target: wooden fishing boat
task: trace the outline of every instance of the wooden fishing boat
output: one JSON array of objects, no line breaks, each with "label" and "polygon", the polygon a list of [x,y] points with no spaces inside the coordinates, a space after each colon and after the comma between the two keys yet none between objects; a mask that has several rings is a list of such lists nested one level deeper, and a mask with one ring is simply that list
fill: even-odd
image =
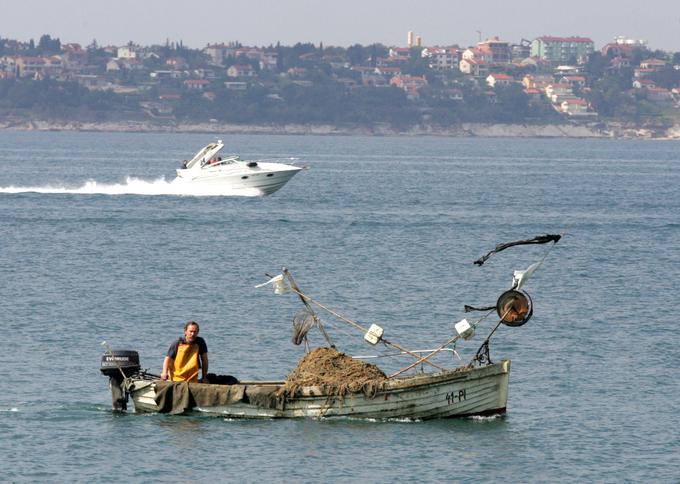
[{"label": "wooden fishing boat", "polygon": [[502,414],[506,411],[510,365],[509,359],[497,363],[478,367],[445,371],[437,374],[422,374],[388,380],[383,388],[371,396],[361,392],[339,396],[326,392],[318,386],[303,387],[295,397],[278,397],[284,382],[246,381],[233,385],[225,385],[163,381],[141,377],[130,377],[125,384],[137,413],[160,412],[175,414],[191,412],[230,418],[293,418],[310,417],[315,418],[346,417],[372,419],[427,419]]},{"label": "wooden fishing boat", "polygon": [[[290,273],[284,268],[283,273],[256,287],[272,286],[276,294],[295,293],[306,307],[293,318],[295,344],[305,343],[306,355],[285,381],[237,381],[233,377],[223,378],[218,377],[199,383],[163,381],[156,375],[140,370],[138,353],[134,351],[114,351],[109,348],[102,358],[101,371],[110,378],[114,410],[125,410],[130,397],[136,413],[203,414],[231,418],[325,418],[404,419],[419,420],[504,414],[507,408],[510,360],[491,361],[489,342],[501,324],[511,327],[521,326],[531,318],[533,311],[531,297],[521,289],[547,256],[547,250],[542,259],[525,270],[513,272],[513,286],[498,297],[495,306],[480,308],[466,306],[466,311],[482,311],[487,313],[476,321],[462,320],[455,324],[455,334],[437,348],[430,350],[409,350],[387,339],[382,328],[374,324],[368,329],[330,309],[301,291]],[[324,310],[340,320],[363,332],[365,341],[374,346],[379,343],[399,350],[397,354],[416,360],[389,376],[375,366],[364,363],[337,351],[313,306]],[[456,341],[471,339],[482,322],[494,313],[500,317],[469,363],[452,369],[443,368],[433,361],[433,356],[449,350],[460,358],[455,348]],[[561,235],[544,235],[532,239],[501,244],[474,263],[481,265],[494,253],[516,245],[554,243],[560,239]],[[310,352],[307,335],[311,328],[318,328],[330,348],[319,348]],[[424,372],[425,364],[437,371]],[[406,375],[418,367],[421,373]],[[367,373],[357,377],[356,368]]]}]

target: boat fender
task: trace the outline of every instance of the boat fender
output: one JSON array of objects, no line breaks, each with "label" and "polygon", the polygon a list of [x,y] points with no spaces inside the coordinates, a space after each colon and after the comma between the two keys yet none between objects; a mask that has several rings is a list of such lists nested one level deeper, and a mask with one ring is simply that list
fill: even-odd
[{"label": "boat fender", "polygon": [[253,161],[247,163],[247,167],[252,167],[250,168],[256,167],[258,166],[257,162]]},{"label": "boat fender", "polygon": [[365,333],[364,338],[366,341],[375,346],[381,339],[384,333],[384,329],[376,324],[372,324],[367,332]]},{"label": "boat fender", "polygon": [[469,323],[467,319],[463,319],[456,323],[454,327],[456,331],[459,336],[466,340],[471,339],[474,335],[475,331],[475,327]]}]

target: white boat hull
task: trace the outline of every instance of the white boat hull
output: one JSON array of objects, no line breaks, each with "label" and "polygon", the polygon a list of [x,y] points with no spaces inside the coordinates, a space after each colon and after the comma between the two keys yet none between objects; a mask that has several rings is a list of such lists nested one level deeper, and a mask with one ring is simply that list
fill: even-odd
[{"label": "white boat hull", "polygon": [[189,186],[203,186],[212,189],[223,189],[228,192],[249,191],[257,190],[261,195],[268,195],[274,193],[286,184],[301,168],[296,166],[274,163],[259,163],[253,167],[248,167],[243,161],[229,165],[199,170],[177,170],[177,178],[173,179],[173,184]]},{"label": "white boat hull", "polygon": [[[505,413],[507,403],[510,361],[505,359],[499,363],[467,370],[449,371],[436,374],[425,374],[391,380],[372,399],[359,392],[339,397],[326,395],[317,387],[307,387],[302,389],[300,396],[288,398],[280,408],[268,408],[243,401],[208,407],[194,407],[192,411],[228,418],[316,418],[345,417],[375,419],[412,419],[416,420],[498,414]],[[130,379],[128,389],[137,413],[157,412],[161,409],[156,403],[156,385],[154,381]],[[246,395],[249,387],[278,389],[284,382],[242,382]],[[221,385],[209,385],[216,388]]]}]

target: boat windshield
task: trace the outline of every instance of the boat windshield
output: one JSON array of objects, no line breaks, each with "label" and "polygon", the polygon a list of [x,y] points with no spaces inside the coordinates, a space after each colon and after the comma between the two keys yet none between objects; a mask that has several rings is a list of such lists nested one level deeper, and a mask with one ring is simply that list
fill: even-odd
[{"label": "boat windshield", "polygon": [[222,165],[226,165],[231,164],[235,162],[240,161],[240,158],[236,155],[232,155],[224,158],[220,156],[210,158],[207,162],[202,162],[201,168],[209,168]]},{"label": "boat windshield", "polygon": [[218,160],[219,156],[218,155],[220,151],[224,146],[224,145],[220,139],[215,143],[209,144],[200,150],[190,161],[186,163],[186,168],[189,169],[193,168],[202,167],[210,163],[211,160]]}]

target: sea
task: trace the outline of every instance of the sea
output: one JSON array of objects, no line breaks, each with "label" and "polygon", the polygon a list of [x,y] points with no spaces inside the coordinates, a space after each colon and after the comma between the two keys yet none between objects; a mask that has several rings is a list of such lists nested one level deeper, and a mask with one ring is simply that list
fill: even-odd
[{"label": "sea", "polygon": [[[680,482],[680,322],[680,142],[639,140],[237,135],[4,131],[0,131],[0,318],[4,343],[0,362],[0,482]],[[122,414],[112,412],[108,380],[99,371],[104,347],[139,351],[142,368],[159,374],[165,352],[187,320],[197,320],[209,349],[211,371],[245,379],[284,379],[305,353],[291,341],[293,316],[302,308],[299,298],[256,287],[287,267],[305,294],[362,327],[379,324],[388,339],[412,350],[434,349],[454,336],[454,324],[464,318],[477,324],[475,336],[437,358],[438,364],[453,367],[470,362],[499,319],[464,312],[464,305],[491,306],[511,284],[513,272],[542,260],[542,265],[524,287],[533,300],[533,317],[521,327],[500,326],[491,339],[490,358],[512,360],[507,411],[504,416],[425,421],[387,421],[346,419],[236,420],[212,417]],[[209,195],[198,188],[180,193],[170,183],[180,162],[220,136],[227,150],[248,159],[292,158],[305,169],[272,196]],[[389,374],[414,361],[386,347],[365,343],[362,332],[317,307],[332,342],[347,355],[364,356]],[[557,244],[514,246],[492,255],[482,267],[472,262],[500,244],[545,234],[563,235]],[[307,335],[312,347],[328,345],[317,328]]]}]

